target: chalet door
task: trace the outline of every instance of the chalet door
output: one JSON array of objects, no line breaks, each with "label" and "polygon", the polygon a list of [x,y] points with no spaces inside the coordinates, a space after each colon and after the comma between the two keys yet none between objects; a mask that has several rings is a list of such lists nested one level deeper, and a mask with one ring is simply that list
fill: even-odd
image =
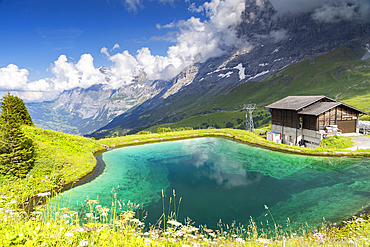
[{"label": "chalet door", "polygon": [[356,120],[344,120],[342,121],[337,121],[338,128],[343,132],[341,133],[356,133]]}]

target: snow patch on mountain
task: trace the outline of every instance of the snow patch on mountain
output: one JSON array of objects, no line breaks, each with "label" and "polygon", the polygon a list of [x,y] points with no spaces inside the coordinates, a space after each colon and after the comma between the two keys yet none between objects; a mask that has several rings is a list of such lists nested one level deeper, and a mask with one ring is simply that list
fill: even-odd
[{"label": "snow patch on mountain", "polygon": [[246,77],[245,72],[245,68],[244,68],[242,63],[238,64],[235,68],[234,66],[234,69],[238,69],[239,71],[239,81],[244,80]]},{"label": "snow patch on mountain", "polygon": [[268,71],[264,71],[255,75],[255,76],[248,78],[248,81],[255,79],[258,77],[268,74],[270,71],[271,70],[266,70]]},{"label": "snow patch on mountain", "polygon": [[367,52],[362,58],[362,60],[369,59],[370,57],[370,44],[367,44],[365,48],[367,51]]},{"label": "snow patch on mountain", "polygon": [[230,77],[233,73],[233,71],[231,71],[225,74],[219,74],[218,77],[225,78],[226,78]]}]

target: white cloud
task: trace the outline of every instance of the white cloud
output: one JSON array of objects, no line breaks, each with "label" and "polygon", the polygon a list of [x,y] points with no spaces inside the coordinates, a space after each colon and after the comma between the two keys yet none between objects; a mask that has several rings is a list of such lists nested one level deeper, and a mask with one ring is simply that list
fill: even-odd
[{"label": "white cloud", "polygon": [[106,47],[102,47],[104,48],[101,48],[100,52],[103,54],[107,55],[106,56],[110,57],[110,53],[109,55],[108,50]]},{"label": "white cloud", "polygon": [[131,12],[137,13],[138,9],[142,8],[143,6],[140,0],[124,0],[124,4],[128,11]]},{"label": "white cloud", "polygon": [[28,81],[29,70],[25,69],[19,69],[17,65],[11,64],[7,65],[9,66],[0,69],[0,88],[4,88],[8,90],[19,90],[24,88]]},{"label": "white cloud", "polygon": [[119,44],[117,43],[116,43],[111,50],[112,51],[120,48]]},{"label": "white cloud", "polygon": [[369,17],[370,11],[370,7],[362,1],[353,1],[352,3],[344,2],[338,2],[334,4],[326,4],[320,8],[316,9],[313,14],[312,17],[316,20],[329,23],[333,23],[342,21],[361,20],[365,19],[367,22]]},{"label": "white cloud", "polygon": [[270,0],[276,10],[281,13],[288,13],[297,14],[301,13],[314,12],[313,18],[319,21],[330,22],[338,22],[342,20],[352,20],[369,21],[370,9],[370,0],[303,0]]},{"label": "white cloud", "polygon": [[80,59],[76,64],[67,61],[66,55],[61,55],[51,68],[51,72],[55,75],[55,78],[51,79],[53,85],[52,89],[56,91],[60,91],[72,89],[78,87],[87,88],[95,84],[105,83],[105,77],[98,69],[94,67],[93,61],[93,57],[89,54],[83,54]]},{"label": "white cloud", "polygon": [[287,30],[281,29],[282,30],[271,31],[269,35],[273,38],[274,38],[274,40],[278,42],[280,41],[288,38]]},{"label": "white cloud", "polygon": [[190,12],[197,13],[203,12],[204,10],[203,6],[199,6],[197,7],[195,3],[193,3],[189,5],[188,9]]}]

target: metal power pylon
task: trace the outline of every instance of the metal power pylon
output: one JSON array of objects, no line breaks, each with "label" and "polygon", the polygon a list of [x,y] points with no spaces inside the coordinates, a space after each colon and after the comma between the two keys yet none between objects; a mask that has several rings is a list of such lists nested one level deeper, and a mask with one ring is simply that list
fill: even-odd
[{"label": "metal power pylon", "polygon": [[253,120],[252,114],[253,110],[258,109],[256,106],[256,104],[245,104],[240,106],[240,111],[246,111],[246,130],[247,130],[253,133],[255,132]]}]

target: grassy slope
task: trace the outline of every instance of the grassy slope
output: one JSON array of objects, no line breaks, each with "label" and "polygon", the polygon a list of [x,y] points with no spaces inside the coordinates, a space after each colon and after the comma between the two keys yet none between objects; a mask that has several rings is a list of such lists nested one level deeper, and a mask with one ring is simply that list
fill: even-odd
[{"label": "grassy slope", "polygon": [[[297,246],[301,245],[310,246],[322,244],[321,238],[311,232],[303,232],[303,238],[297,238],[289,232],[280,233],[272,239],[265,239],[266,235],[257,232],[257,227],[253,222],[244,228],[240,226],[227,226],[228,231],[223,231],[211,233],[203,229],[196,230],[189,226],[175,227],[167,225],[168,234],[164,234],[160,229],[151,229],[147,234],[140,229],[137,220],[126,214],[123,218],[110,219],[109,224],[103,224],[92,219],[82,228],[76,223],[77,219],[73,218],[76,212],[61,211],[62,218],[55,220],[50,220],[45,224],[45,217],[48,212],[41,207],[33,217],[29,218],[18,212],[17,206],[33,195],[61,185],[60,178],[65,183],[70,182],[92,170],[95,165],[93,153],[107,146],[112,147],[186,138],[193,138],[205,136],[223,136],[232,139],[292,152],[302,153],[306,151],[313,154],[334,154],[340,148],[337,144],[344,143],[342,139],[326,143],[326,147],[315,149],[307,149],[271,143],[260,137],[245,131],[229,129],[217,130],[203,130],[172,132],[160,134],[134,135],[123,137],[104,139],[98,141],[82,137],[45,130],[35,127],[24,127],[25,133],[33,139],[37,146],[37,160],[35,166],[30,172],[30,176],[21,180],[2,177],[0,187],[0,242],[2,246],[14,245],[41,246],[76,246],[86,241],[93,245],[115,246],[120,245],[152,246],[159,245],[171,246],[194,245],[211,246],[223,244],[225,246],[257,246],[269,242],[271,246],[281,246],[283,237],[285,237],[286,246]],[[332,225],[328,224],[318,231],[324,234],[328,245],[342,244],[352,238],[359,244],[368,241],[370,229],[367,216],[364,220],[355,220],[340,230]],[[350,154],[370,155],[370,151],[361,150]],[[91,211],[98,215],[100,211],[93,211],[97,202],[91,201]],[[118,228],[112,229],[111,225],[117,224]],[[68,214],[68,218],[64,218],[64,214]]]}]

